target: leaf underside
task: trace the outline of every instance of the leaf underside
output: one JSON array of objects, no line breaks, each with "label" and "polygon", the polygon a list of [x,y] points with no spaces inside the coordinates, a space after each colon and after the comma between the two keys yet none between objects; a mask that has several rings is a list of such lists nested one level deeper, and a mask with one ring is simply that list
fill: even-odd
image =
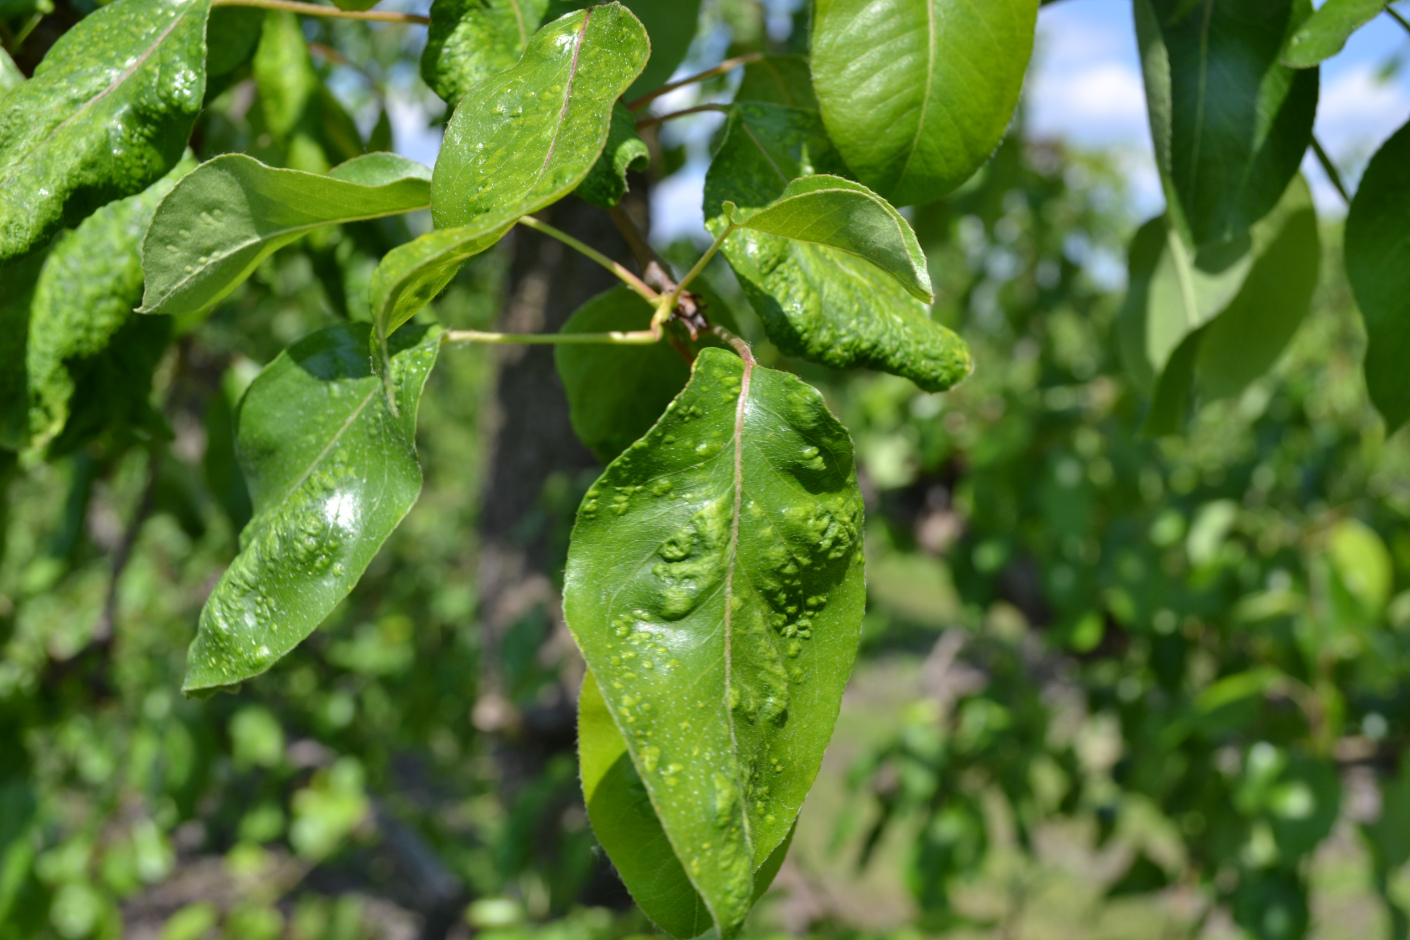
[{"label": "leaf underside", "polygon": [[864,600],[860,546],[862,507],[847,433],[828,412],[818,392],[790,375],[746,364],[728,351],[705,348],[697,358],[691,381],[647,435],[613,462],[583,500],[570,548],[564,598],[566,619],[596,679],[668,839],[723,938],[733,936],[752,904],[755,869],[787,836],[820,764],[855,654]]}]

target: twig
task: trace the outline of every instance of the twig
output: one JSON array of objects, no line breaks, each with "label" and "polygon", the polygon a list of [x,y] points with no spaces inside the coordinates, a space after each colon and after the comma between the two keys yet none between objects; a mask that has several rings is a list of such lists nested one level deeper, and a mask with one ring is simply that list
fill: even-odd
[{"label": "twig", "polygon": [[519,219],[519,223],[556,239],[604,267],[625,283],[649,303],[654,304],[660,300],[659,294],[621,264],[566,233],[532,216],[524,216]]},{"label": "twig", "polygon": [[1388,3],[1385,8],[1385,12],[1398,22],[1407,32],[1410,32],[1410,21],[1408,21],[1392,8]]},{"label": "twig", "polygon": [[153,451],[149,456],[149,465],[146,480],[137,506],[120,543],[115,550],[111,565],[108,590],[103,610],[90,638],[90,646],[99,651],[106,652],[111,649],[115,637],[120,580],[128,564],[141,531],[153,507],[158,473],[158,455]]},{"label": "twig", "polygon": [[[610,209],[609,213],[644,273],[654,263],[661,267],[667,279],[671,277],[664,261],[657,253],[626,211],[619,205]],[[675,285],[672,279],[670,284],[665,290],[673,290]]]},{"label": "twig", "polygon": [[669,294],[662,298],[653,319],[653,328],[657,328],[669,318],[675,309],[685,288],[701,273],[735,227],[730,223],[696,263],[676,285]]},{"label": "twig", "polygon": [[212,0],[212,6],[245,6],[293,12],[302,15],[372,21],[410,23],[429,25],[430,18],[423,15],[390,11],[363,11],[343,10],[335,7],[295,0]]},{"label": "twig", "polygon": [[1350,205],[1351,199],[1338,170],[1321,144],[1314,136],[1310,142],[1315,155],[1324,171],[1345,202]]},{"label": "twig", "polygon": [[699,105],[663,115],[655,116],[638,121],[636,125],[637,130],[641,130],[658,125],[666,121],[692,114],[713,111],[727,113],[730,109],[727,105],[711,103]]},{"label": "twig", "polygon": [[549,345],[568,344],[649,345],[657,342],[659,338],[653,330],[600,332],[596,333],[565,333],[519,334],[491,332],[472,330],[449,330],[442,333],[441,344],[466,343]]},{"label": "twig", "polygon": [[761,53],[750,53],[723,62],[716,66],[696,74],[665,85],[630,102],[626,106],[632,111],[638,110],[655,99],[679,88],[724,74],[739,66],[762,60],[765,56]]}]

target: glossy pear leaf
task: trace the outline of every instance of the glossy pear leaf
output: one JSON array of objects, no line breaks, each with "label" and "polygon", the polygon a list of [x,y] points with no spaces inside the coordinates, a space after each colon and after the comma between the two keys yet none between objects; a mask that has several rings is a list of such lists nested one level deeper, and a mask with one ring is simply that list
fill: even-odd
[{"label": "glossy pear leaf", "polygon": [[790,107],[817,110],[819,106],[807,57],[799,55],[765,56],[745,66],[742,79],[734,97],[735,102],[763,102],[784,105]]},{"label": "glossy pear leaf", "polygon": [[[110,203],[55,239],[35,288],[30,316],[26,365],[29,411],[29,446],[37,451],[45,447],[63,431],[70,415],[70,404],[85,373],[94,371],[92,360],[104,352],[114,338],[132,319],[143,290],[142,241],[159,203],[195,164],[189,156],[177,168],[139,195]],[[130,387],[110,389],[112,398],[137,399],[143,416],[150,385],[132,374],[124,384]]]},{"label": "glossy pear leaf", "polygon": [[607,142],[600,156],[576,191],[579,197],[602,208],[609,209],[617,205],[628,191],[627,172],[645,170],[649,162],[649,150],[636,131],[634,114],[619,102],[613,109],[611,125]]},{"label": "glossy pear leaf", "polygon": [[1364,366],[1368,393],[1392,432],[1410,419],[1410,330],[1410,240],[1407,236],[1407,222],[1410,218],[1410,123],[1396,132],[1373,157],[1363,176],[1345,222],[1344,264],[1366,327],[1368,343]]},{"label": "glossy pear leaf", "polygon": [[[771,340],[787,355],[798,355],[835,368],[868,367],[907,377],[928,392],[948,389],[968,375],[973,363],[962,339],[931,319],[929,309],[897,280],[858,256],[828,245],[797,241],[761,231],[745,229],[732,232],[721,247]],[[723,140],[706,176],[704,210],[709,228],[719,234],[727,224],[724,204],[731,201],[743,215],[774,203],[796,179],[818,173],[837,175],[846,171],[827,136],[817,112],[774,105],[752,103],[733,106]]]},{"label": "glossy pear leaf", "polygon": [[1203,400],[1233,397],[1273,366],[1308,313],[1320,270],[1321,246],[1310,189],[1302,176],[1296,177],[1277,206],[1242,239],[1211,258],[1209,249],[1192,258],[1164,216],[1144,225],[1134,240],[1130,258],[1130,289],[1118,322],[1118,341],[1130,378],[1154,400],[1146,431],[1156,434],[1177,432],[1197,394]]},{"label": "glossy pear leaf", "polygon": [[[648,346],[565,344],[555,346],[555,362],[568,398],[572,426],[579,439],[605,463],[613,459],[648,431],[690,378],[690,367],[678,352],[665,341]],[[648,329],[654,308],[622,284],[589,300],[572,315],[562,328],[563,333],[588,333]]]},{"label": "glossy pear leaf", "polygon": [[[639,907],[660,929],[682,940],[699,936],[714,927],[710,914],[673,850],[648,795],[591,671],[585,675],[579,701],[579,762],[585,802],[593,830]],[[794,835],[792,831],[755,869],[752,901],[756,903],[772,883],[786,857]]]},{"label": "glossy pear leaf", "polygon": [[1339,53],[1353,33],[1385,10],[1385,0],[1329,0],[1311,16],[1289,37],[1279,60],[1286,66],[1299,69],[1310,68]]},{"label": "glossy pear leaf", "polygon": [[180,160],[203,97],[205,85],[205,29],[210,0],[175,0],[159,3],[142,0],[116,0],[79,21],[55,43],[29,80],[0,97],[0,263],[21,256],[45,241],[63,225],[76,225],[101,205],[138,193],[171,170]]},{"label": "glossy pear leaf", "polygon": [[1278,61],[1280,50],[1312,12],[1311,0],[1223,0],[1193,8],[1179,0],[1136,0],[1135,12],[1154,147],[1170,214],[1177,230],[1192,247],[1238,239],[1275,206],[1296,174],[1311,140],[1318,95],[1318,72],[1290,69]]},{"label": "glossy pear leaf", "polygon": [[571,193],[589,173],[607,141],[614,103],[642,70],[650,50],[646,33],[631,12],[615,1],[565,16],[535,32],[518,66],[484,81],[463,97],[450,121],[434,172],[432,187],[433,216],[438,227],[464,226],[491,212],[513,219],[534,211]]},{"label": "glossy pear leaf", "polygon": [[465,261],[495,245],[519,217],[505,218],[497,214],[488,214],[465,226],[434,230],[388,252],[373,272],[369,289],[370,306],[374,324],[374,337],[380,343],[429,303],[452,280]]},{"label": "glossy pear leaf", "polygon": [[225,154],[201,165],[182,180],[159,207],[144,245],[145,290],[142,313],[190,314],[211,308],[244,281],[266,257],[312,230],[328,225],[409,212],[430,206],[429,168],[393,154],[370,154],[337,166],[326,176],[270,167],[241,154]]},{"label": "glossy pear leaf", "polygon": [[[422,482],[414,445],[417,405],[439,347],[439,329],[407,330],[392,342],[388,382],[373,373],[368,355],[369,329],[364,323],[328,327],[294,344],[267,366],[246,392],[237,412],[237,452],[253,502],[255,516],[241,535],[241,549],[207,600],[188,656],[185,691],[233,685],[263,672],[305,638],[353,588],[371,560],[416,501]],[[388,399],[388,388],[396,395],[395,410]]]},{"label": "glossy pear leaf", "polygon": [[987,160],[1002,139],[1015,108],[1032,51],[1038,2],[1029,0],[816,0],[811,31],[811,62],[814,85],[827,129],[856,178],[898,206],[939,199],[963,183]]},{"label": "glossy pear leaf", "polygon": [[476,84],[514,66],[543,19],[549,0],[433,0],[425,48],[421,60],[421,73],[428,86],[452,107]]},{"label": "glossy pear leaf", "polygon": [[817,175],[793,179],[776,200],[761,210],[733,213],[731,219],[735,227],[828,247],[862,258],[894,277],[906,290],[928,304],[934,301],[925,255],[907,221],[888,203],[862,185],[837,176]]},{"label": "glossy pear leaf", "polygon": [[862,508],[849,439],[815,390],[793,376],[746,363],[729,351],[705,348],[697,358],[690,382],[646,436],[616,459],[584,497],[573,534],[565,577],[564,616],[595,678],[673,850],[725,940],[735,935],[752,904],[755,867],[786,839],[821,762],[856,652],[864,603],[861,542]]}]

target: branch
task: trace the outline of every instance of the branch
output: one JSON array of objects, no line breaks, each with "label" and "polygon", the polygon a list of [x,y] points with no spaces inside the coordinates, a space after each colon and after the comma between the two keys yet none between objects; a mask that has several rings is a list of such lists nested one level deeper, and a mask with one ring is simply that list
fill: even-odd
[{"label": "branch", "polygon": [[631,110],[637,110],[659,97],[679,88],[724,74],[739,66],[762,60],[765,56],[761,53],[751,53],[725,61],[710,69],[665,85],[630,102],[626,106]]},{"label": "branch", "polygon": [[622,265],[576,238],[534,217],[525,215],[517,222],[553,238],[581,253],[605,268],[619,278],[647,302],[655,305],[660,299],[660,295]]},{"label": "branch", "polygon": [[410,23],[429,25],[430,18],[423,15],[390,11],[360,11],[344,10],[334,7],[297,0],[212,0],[212,6],[244,6],[287,11],[303,15],[373,21]]},{"label": "branch", "polygon": [[1387,3],[1385,8],[1385,12],[1398,22],[1409,34],[1410,32],[1410,21],[1408,21],[1397,12]]},{"label": "branch", "polygon": [[637,122],[636,127],[638,131],[660,124],[666,121],[696,113],[711,111],[726,113],[730,110],[727,105],[713,103],[700,105],[663,115],[650,117]]},{"label": "branch", "polygon": [[441,344],[466,343],[546,345],[567,344],[650,345],[658,342],[659,336],[652,330],[586,333],[513,334],[472,330],[449,330],[442,333]]},{"label": "branch", "polygon": [[1321,144],[1314,136],[1310,144],[1322,168],[1329,178],[1333,185],[1345,202],[1349,205],[1351,201],[1350,197],[1338,170]]}]

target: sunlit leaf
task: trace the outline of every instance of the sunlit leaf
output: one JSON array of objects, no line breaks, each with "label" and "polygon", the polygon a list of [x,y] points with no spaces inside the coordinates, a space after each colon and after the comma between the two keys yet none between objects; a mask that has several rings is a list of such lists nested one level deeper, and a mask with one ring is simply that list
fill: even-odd
[{"label": "sunlit leaf", "polygon": [[476,84],[515,65],[542,22],[549,0],[434,0],[430,9],[431,23],[428,28],[426,46],[421,57],[421,73],[427,84],[452,107]]},{"label": "sunlit leaf", "polygon": [[897,205],[921,203],[942,197],[969,178],[991,155],[1009,124],[1032,50],[1038,0],[816,0],[811,31],[812,73],[824,123],[855,177]]},{"label": "sunlit leaf", "polygon": [[1292,68],[1310,68],[1340,52],[1352,34],[1379,14],[1385,10],[1385,0],[1329,0],[1308,18],[1288,39],[1282,51],[1280,62]]},{"label": "sunlit leaf", "polygon": [[821,762],[858,642],[862,606],[861,503],[847,433],[828,412],[819,394],[792,376],[745,363],[728,351],[707,348],[698,357],[690,383],[646,436],[616,459],[584,498],[575,527],[565,580],[565,616],[599,686],[668,838],[723,938],[734,936],[752,903],[755,864],[785,840]]},{"label": "sunlit leaf", "polygon": [[45,241],[64,224],[75,225],[102,204],[140,192],[175,166],[184,150],[205,89],[205,29],[210,0],[176,0],[160,4],[138,0],[117,0],[84,18],[55,43],[30,79],[0,97],[0,263],[21,256]]},{"label": "sunlit leaf", "polygon": [[790,107],[816,110],[819,106],[807,57],[798,55],[766,56],[745,66],[742,79],[734,97],[735,102],[753,101],[778,104]]},{"label": "sunlit leaf", "polygon": [[[305,638],[352,589],[380,547],[417,500],[422,482],[414,444],[417,405],[439,347],[439,329],[406,330],[391,343],[389,382],[372,373],[368,354],[369,330],[365,323],[331,326],[293,345],[267,366],[246,393],[237,413],[237,450],[254,504],[255,516],[241,536],[241,550],[218,583],[202,611],[197,635],[190,648],[184,689],[191,691],[233,685],[263,672]],[[395,411],[387,395],[388,385],[396,396]]]}]

